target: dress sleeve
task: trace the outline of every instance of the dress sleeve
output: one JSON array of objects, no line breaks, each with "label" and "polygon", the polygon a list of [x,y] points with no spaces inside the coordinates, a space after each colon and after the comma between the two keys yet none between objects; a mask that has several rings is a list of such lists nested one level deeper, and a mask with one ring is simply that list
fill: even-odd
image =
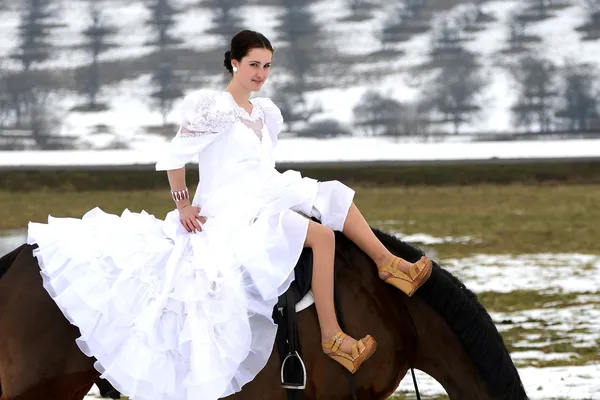
[{"label": "dress sleeve", "polygon": [[227,130],[235,121],[233,110],[221,101],[219,92],[205,89],[191,93],[184,98],[181,108],[181,120],[178,132],[160,156],[156,166],[157,171],[177,169],[181,168],[193,160],[197,160],[197,156],[223,132]]},{"label": "dress sleeve", "polygon": [[264,113],[266,126],[268,131],[270,135],[273,146],[277,145],[278,136],[282,129],[284,120],[280,109],[274,103],[271,99],[267,98],[261,98],[260,102]]}]

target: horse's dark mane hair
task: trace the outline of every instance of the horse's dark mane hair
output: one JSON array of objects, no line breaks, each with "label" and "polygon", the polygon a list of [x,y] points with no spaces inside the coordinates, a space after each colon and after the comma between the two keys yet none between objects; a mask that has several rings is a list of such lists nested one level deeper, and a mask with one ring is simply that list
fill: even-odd
[{"label": "horse's dark mane hair", "polygon": [[[470,290],[458,279],[449,272],[441,267],[434,261],[434,267],[430,279],[414,294],[421,298],[441,316],[457,336],[479,373],[481,379],[486,382],[491,395],[498,398],[514,400],[523,400],[528,399],[521,380],[501,336],[487,311],[478,300],[476,295]],[[411,262],[415,262],[425,253],[420,249],[405,242],[389,234],[374,229],[375,234],[389,250]]]},{"label": "horse's dark mane hair", "polygon": [[26,244],[23,244],[9,253],[0,258],[0,280],[3,276],[8,270],[10,266],[16,258],[23,248],[27,246]]}]

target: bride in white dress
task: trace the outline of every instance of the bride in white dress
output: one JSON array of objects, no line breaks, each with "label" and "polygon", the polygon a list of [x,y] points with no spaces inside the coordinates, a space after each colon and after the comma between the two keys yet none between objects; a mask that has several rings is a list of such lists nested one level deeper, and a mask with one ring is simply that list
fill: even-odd
[{"label": "bride in white dress", "polygon": [[[149,400],[218,399],[238,392],[260,372],[272,352],[277,327],[270,317],[277,300],[294,279],[293,271],[303,247],[312,247],[314,264],[312,287],[320,325],[324,352],[353,373],[376,351],[376,341],[370,336],[357,340],[340,331],[334,309],[333,294],[334,230],[341,231],[372,258],[381,278],[410,295],[429,278],[432,263],[424,257],[414,265],[394,256],[379,242],[353,202],[354,191],[338,181],[321,182],[302,176],[296,171],[277,172],[272,154],[284,121],[278,107],[268,98],[250,98],[251,93],[260,90],[269,75],[273,53],[269,40],[255,31],[242,31],[233,38],[223,63],[233,76],[226,90],[198,90],[185,97],[181,110],[181,127],[155,167],[167,173],[175,208],[162,221],[145,212],[110,215],[95,207],[80,219],[49,217],[48,224],[29,223],[28,242],[39,246],[35,253],[41,268],[45,288],[68,319],[81,330],[77,343],[85,354],[96,358],[95,368],[120,392],[132,398]],[[198,161],[199,183],[192,200],[185,182],[185,164],[191,161]],[[315,217],[319,224],[306,217]]]}]

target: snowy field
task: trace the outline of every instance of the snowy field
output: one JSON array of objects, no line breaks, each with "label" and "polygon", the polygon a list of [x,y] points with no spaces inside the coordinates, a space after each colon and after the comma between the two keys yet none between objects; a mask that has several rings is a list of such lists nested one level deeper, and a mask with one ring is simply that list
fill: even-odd
[{"label": "snowy field", "polygon": [[[351,66],[351,72],[356,78],[353,83],[342,87],[331,87],[307,93],[308,101],[322,104],[323,112],[315,118],[333,118],[348,126],[353,123],[352,109],[367,90],[373,89],[401,101],[414,101],[431,75],[418,67],[427,61],[433,32],[429,30],[393,47],[405,54],[393,60],[373,61],[369,54],[382,48],[378,36],[384,21],[394,10],[395,2],[381,2],[382,7],[374,10],[371,19],[360,22],[340,21],[349,14],[346,0],[316,1],[310,8],[317,22],[321,22],[328,39],[340,53],[365,58]],[[115,139],[129,144],[135,149],[158,148],[166,138],[146,133],[146,127],[161,124],[160,114],[150,106],[149,94],[153,90],[149,74],[141,73],[136,76],[102,88],[101,99],[109,103],[111,109],[101,112],[83,113],[68,110],[82,101],[82,97],[72,93],[61,95],[54,103],[62,121],[61,134],[82,137],[91,146],[103,147]],[[463,132],[509,132],[514,130],[510,108],[517,95],[516,88],[504,64],[518,60],[516,56],[502,54],[508,35],[507,22],[512,12],[523,9],[523,2],[515,0],[495,0],[483,3],[483,11],[495,18],[479,32],[466,34],[468,49],[481,55],[483,74],[492,79],[477,101],[483,110],[482,114],[464,126]],[[531,24],[528,34],[541,36],[541,42],[531,45],[532,52],[549,57],[561,66],[565,61],[588,62],[600,67],[600,41],[581,41],[581,34],[574,29],[587,21],[582,0],[572,0],[569,7],[553,12],[552,18]],[[147,44],[152,34],[144,24],[150,14],[142,3],[115,0],[102,7],[106,21],[119,29],[119,48],[111,49],[100,57],[104,61],[127,60],[147,54],[153,50]],[[38,67],[60,69],[81,66],[86,62],[83,50],[77,46],[84,40],[81,33],[90,19],[83,1],[68,3],[62,0],[56,22],[64,25],[53,33],[52,42],[60,47],[55,58]],[[183,40],[182,47],[201,50],[222,49],[217,36],[205,33],[213,16],[211,10],[192,7],[196,0],[178,0],[173,3],[186,11],[178,16],[173,35]],[[254,5],[244,7],[240,12],[245,26],[262,32],[272,39],[276,48],[281,45],[277,42],[275,29],[282,11],[280,7]],[[19,22],[19,12],[13,5],[1,12],[0,31],[0,57],[8,56],[17,44],[16,30]],[[432,16],[431,26],[436,28],[442,19],[458,17],[469,6],[466,2]],[[360,76],[375,69],[383,71],[383,77],[365,82]],[[174,105],[167,118],[170,123],[177,123],[180,99]],[[278,70],[276,57],[273,72],[273,80],[283,80],[286,70]],[[205,78],[221,89],[223,73]],[[273,96],[272,80],[256,96]],[[108,127],[104,133],[97,133],[99,124]],[[188,87],[186,93],[198,88]]]},{"label": "snowy field", "polygon": [[[464,258],[442,260],[442,266],[454,274],[476,293],[491,292],[504,293],[519,290],[534,290],[544,294],[557,292],[575,294],[575,300],[566,307],[555,308],[549,302],[542,307],[510,312],[489,312],[501,332],[517,325],[522,328],[552,330],[560,340],[572,343],[576,346],[594,346],[600,340],[600,254],[527,254],[518,256],[486,254],[476,255]],[[560,398],[575,399],[600,398],[600,385],[597,379],[600,375],[600,364],[593,364],[574,366],[560,366],[537,368],[529,366],[535,361],[560,360],[569,361],[577,358],[577,354],[565,352],[546,352],[531,350],[532,347],[540,347],[549,343],[539,340],[539,335],[531,334],[513,345],[517,348],[522,347],[527,349],[513,352],[512,356],[519,370],[526,389],[531,399],[545,399]],[[477,237],[436,237],[426,234],[405,235],[397,233],[404,240],[425,246],[449,242],[470,243],[479,241]],[[444,394],[443,388],[433,379],[417,370],[418,385],[423,395]],[[5,253],[24,241],[24,231],[12,231],[9,236],[0,237],[0,253]],[[399,386],[399,391],[410,393],[414,391],[411,377],[408,373]],[[97,391],[95,387],[87,398],[96,398]],[[512,321],[505,324],[497,321]]]},{"label": "snowy field", "polygon": [[[398,141],[382,138],[339,138],[335,139],[281,139],[273,152],[277,163],[354,162],[389,161],[398,162],[476,161],[544,159],[600,159],[600,139],[574,140],[489,142],[451,143],[419,143]],[[155,164],[164,148],[160,147],[135,150],[73,151],[0,151],[0,168],[48,166],[59,166],[144,165]]]}]

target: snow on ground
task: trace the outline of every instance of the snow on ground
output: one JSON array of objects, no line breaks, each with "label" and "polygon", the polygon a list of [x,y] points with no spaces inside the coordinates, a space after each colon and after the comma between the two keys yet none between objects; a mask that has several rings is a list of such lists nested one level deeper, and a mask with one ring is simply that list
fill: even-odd
[{"label": "snow on ground", "polygon": [[[393,46],[406,54],[400,57],[375,63],[366,56],[382,48],[378,37],[385,19],[397,8],[394,3],[372,10],[372,18],[364,21],[339,21],[349,14],[346,0],[328,0],[315,3],[309,7],[339,52],[343,54],[365,56],[366,62],[358,62],[352,67],[357,83],[345,88],[327,88],[307,94],[309,101],[321,103],[325,109],[325,116],[332,117],[345,124],[352,124],[352,109],[366,90],[375,89],[402,101],[413,101],[420,93],[418,86],[431,77],[431,73],[418,72],[424,76],[418,76],[412,68],[427,61],[433,30],[416,35],[406,42]],[[464,126],[464,132],[487,131],[503,132],[513,130],[509,108],[516,97],[515,86],[502,64],[516,60],[516,56],[501,55],[501,51],[506,45],[508,19],[511,13],[522,8],[522,2],[514,0],[493,0],[482,5],[484,11],[497,19],[486,24],[484,30],[467,36],[471,39],[465,44],[471,51],[481,54],[485,74],[493,79],[479,99],[483,111],[480,117]],[[131,124],[139,129],[161,119],[157,111],[151,108],[147,94],[151,89],[146,76],[138,79],[123,81],[114,87],[104,89],[105,98],[110,101],[111,110],[105,113],[71,114],[67,116],[67,125],[62,131],[77,135],[89,135],[89,128],[101,120],[112,132],[109,138],[90,138],[88,142],[104,145],[115,136],[126,140],[132,136]],[[530,25],[529,33],[540,35],[542,42],[531,46],[537,54],[546,56],[559,64],[565,61],[588,61],[599,65],[600,41],[581,41],[581,35],[573,29],[585,22],[585,10],[577,0],[571,6],[554,12],[554,17]],[[147,44],[152,34],[145,23],[151,14],[141,2],[111,1],[102,7],[103,18],[118,29],[119,33],[114,39],[120,46],[101,55],[102,60],[123,60],[147,54],[152,50]],[[68,2],[64,0],[58,6],[56,21],[64,25],[52,33],[52,42],[60,48],[55,58],[38,66],[44,68],[61,68],[78,66],[86,63],[86,54],[79,46],[84,38],[81,33],[90,19],[87,3],[82,1]],[[213,11],[207,8],[194,7],[195,0],[176,0],[173,4],[185,11],[176,17],[177,24],[172,33],[184,41],[183,46],[198,50],[225,47],[218,37],[204,33],[212,25]],[[283,11],[281,7],[257,5],[243,7],[240,13],[246,26],[264,33],[271,38],[276,48],[280,45],[275,29],[279,23],[278,18]],[[0,33],[0,57],[9,56],[16,44],[20,13],[15,5],[1,12]],[[432,16],[431,27],[438,27],[440,19],[459,15],[468,6],[464,3]],[[385,74],[377,81],[366,84],[360,78],[360,74],[371,72],[375,67]],[[146,147],[159,147],[165,140],[141,133],[137,141],[147,141]],[[77,101],[66,95],[60,103],[67,110]],[[273,80],[280,73],[282,78],[287,72],[274,69]],[[177,122],[175,110],[169,116],[169,122]],[[124,105],[124,98],[133,100]]]},{"label": "snow on ground", "polygon": [[[166,141],[160,137],[143,135],[144,126],[158,126],[162,124],[162,117],[158,114],[150,112],[147,104],[152,101],[150,97],[151,88],[149,84],[151,79],[150,74],[145,74],[132,79],[121,81],[119,85],[104,86],[100,95],[100,101],[106,101],[110,100],[112,107],[106,111],[90,112],[71,112],[65,114],[62,127],[61,134],[79,137],[82,133],[84,141],[101,147],[116,139],[122,140],[134,148],[140,143],[146,146],[158,146]],[[68,109],[82,102],[82,97],[76,96],[65,96],[62,102],[63,110]],[[176,112],[174,109],[169,115],[172,119],[176,119]],[[99,131],[104,133],[95,133]]]},{"label": "snow on ground", "polygon": [[594,255],[570,254],[528,254],[515,256],[511,255],[494,255],[483,254],[465,258],[443,260],[442,266],[453,272],[456,271],[458,277],[465,282],[470,289],[476,292],[491,291],[504,293],[522,289],[527,289],[552,292],[559,290],[566,292],[600,291],[600,256]]},{"label": "snow on ground", "polygon": [[0,257],[9,252],[13,250],[22,244],[26,242],[26,233],[21,230],[12,230],[10,231],[0,231]]},{"label": "snow on ground", "polygon": [[[600,374],[600,364],[580,366],[536,368],[529,367],[519,369],[520,375],[529,398],[533,400],[549,400],[561,398],[568,399],[595,399],[600,398],[600,386],[597,382],[597,378]],[[429,396],[439,394],[446,394],[439,383],[427,375],[415,370],[420,393]],[[410,371],[401,382],[398,390],[410,394],[415,394]]]},{"label": "snow on ground", "polygon": [[581,41],[582,33],[575,31],[575,28],[582,25],[587,22],[586,13],[587,9],[581,6],[584,1],[573,1],[571,6],[560,11],[554,12],[555,17],[549,19],[539,23],[532,25],[530,33],[539,35],[543,40],[543,44],[535,48],[540,54],[562,65],[565,61],[572,62],[582,62],[595,64],[598,66],[600,50],[600,40],[592,41]]},{"label": "snow on ground", "polygon": [[[399,141],[383,138],[366,138],[352,137],[331,139],[281,139],[274,151],[275,162],[281,163],[394,161],[399,162],[422,162],[484,160],[490,161],[505,160],[592,158],[600,158],[600,139],[574,140],[487,142],[454,143],[450,142],[432,143],[419,143]],[[154,164],[164,150],[164,146],[157,145],[163,141],[156,136],[154,144],[143,140],[138,141],[138,127],[133,123],[128,125],[131,137],[126,140],[137,150],[36,151],[0,151],[0,167],[8,168],[22,166],[68,166]],[[123,107],[128,107],[127,97],[123,97]],[[96,123],[101,123],[103,113],[99,113]],[[133,97],[128,100],[135,106],[136,97]],[[92,126],[85,128],[91,130]],[[108,110],[105,115],[110,114]]]}]

